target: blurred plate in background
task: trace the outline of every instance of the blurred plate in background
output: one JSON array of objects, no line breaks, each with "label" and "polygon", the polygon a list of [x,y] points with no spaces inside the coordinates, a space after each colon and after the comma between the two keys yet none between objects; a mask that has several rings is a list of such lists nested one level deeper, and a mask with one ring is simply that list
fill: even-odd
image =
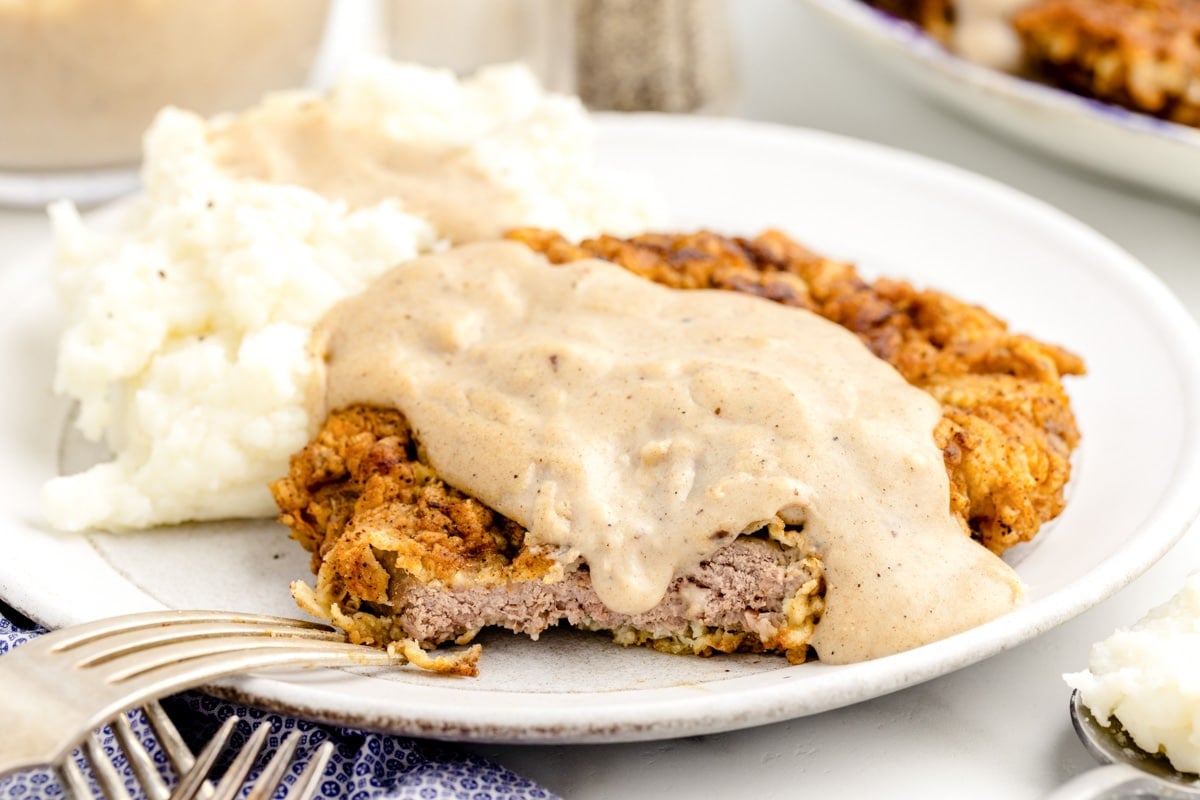
[{"label": "blurred plate in background", "polygon": [[1119,180],[1200,204],[1200,129],[1195,129],[1105,104],[1061,90],[973,64],[952,54],[913,25],[890,16],[857,0],[806,0],[862,46],[864,53],[892,72],[903,76],[944,104],[992,130],[1072,164]]}]

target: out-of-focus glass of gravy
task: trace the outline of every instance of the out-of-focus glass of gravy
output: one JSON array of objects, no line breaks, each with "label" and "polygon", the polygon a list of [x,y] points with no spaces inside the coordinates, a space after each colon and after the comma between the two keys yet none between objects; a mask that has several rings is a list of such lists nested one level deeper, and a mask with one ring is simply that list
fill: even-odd
[{"label": "out-of-focus glass of gravy", "polygon": [[86,203],[98,201],[135,187],[142,135],[158,109],[170,104],[208,115],[251,105],[266,91],[299,87],[308,81],[325,30],[330,0],[0,0],[0,204],[33,206],[64,196]]}]

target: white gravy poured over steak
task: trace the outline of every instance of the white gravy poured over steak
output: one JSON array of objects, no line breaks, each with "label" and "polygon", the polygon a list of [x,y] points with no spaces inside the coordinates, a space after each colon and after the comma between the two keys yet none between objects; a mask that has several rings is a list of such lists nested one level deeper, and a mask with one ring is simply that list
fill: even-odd
[{"label": "white gravy poured over steak", "polygon": [[671,289],[643,280],[606,261],[588,260],[556,266],[516,242],[484,242],[402,263],[361,294],[338,304],[317,328],[313,344],[320,368],[311,411],[316,424],[332,409],[359,402],[403,410],[433,465],[447,482],[528,528],[527,543],[561,545],[583,555],[600,600],[622,614],[646,611],[662,598],[673,576],[701,561],[738,534],[753,532],[775,517],[800,526],[825,567],[826,609],[811,641],[822,661],[841,664],[898,652],[980,624],[1013,609],[1023,596],[1020,581],[1008,565],[969,538],[949,512],[948,477],[931,433],[940,416],[939,404],[869,352],[852,333],[814,314],[731,292]]}]

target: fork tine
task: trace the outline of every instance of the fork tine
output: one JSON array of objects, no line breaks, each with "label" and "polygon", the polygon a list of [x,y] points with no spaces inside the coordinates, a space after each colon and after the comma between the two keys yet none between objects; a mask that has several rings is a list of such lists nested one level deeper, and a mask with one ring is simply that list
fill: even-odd
[{"label": "fork tine", "polygon": [[[129,708],[140,705],[153,698],[167,695],[235,674],[273,668],[294,667],[396,665],[404,662],[403,656],[393,656],[385,651],[341,642],[302,640],[296,643],[282,638],[260,639],[238,636],[229,640],[213,639],[179,643],[124,657],[80,673],[92,675],[92,681],[108,681],[114,697],[106,706],[98,703],[84,729],[92,729]],[[62,752],[69,752],[68,739]]]},{"label": "fork tine", "polygon": [[166,610],[157,612],[147,612],[114,617],[53,631],[36,640],[56,652],[74,648],[98,638],[135,630],[193,622],[217,622],[280,625],[299,631],[321,630],[328,631],[333,630],[328,626],[309,621],[269,615],[212,611],[193,611]]},{"label": "fork tine", "polygon": [[397,659],[390,656],[384,651],[344,642],[293,640],[282,638],[257,639],[240,636],[231,636],[179,642],[126,656],[96,667],[110,684],[122,684],[145,675],[167,673],[177,670],[190,672],[190,666],[209,661],[215,663],[253,661],[259,656],[273,664],[272,653],[291,654],[302,660],[306,653],[363,666],[395,663]]},{"label": "fork tine", "polygon": [[111,727],[121,748],[125,753],[128,761],[149,800],[167,800],[169,791],[151,758],[133,732],[127,716],[119,713],[113,720]]},{"label": "fork tine", "polygon": [[232,800],[240,793],[246,776],[259,754],[265,741],[271,730],[271,724],[265,721],[259,724],[250,738],[242,748],[234,761],[226,771],[213,793],[212,800]]},{"label": "fork tine", "polygon": [[132,800],[110,757],[106,754],[94,731],[86,737],[84,744],[84,753],[94,776],[100,785],[104,795],[109,800]]},{"label": "fork tine", "polygon": [[217,759],[240,718],[235,716],[228,717],[210,741],[206,745],[196,759],[192,769],[182,776],[179,783],[170,796],[170,800],[193,800],[203,785],[208,773]]},{"label": "fork tine", "polygon": [[[170,718],[157,700],[148,700],[141,709],[153,732],[155,737],[166,753],[176,776],[183,776],[191,770],[195,762],[195,757]],[[212,791],[211,783],[205,780],[196,794],[197,800],[210,800]]]},{"label": "fork tine", "polygon": [[313,758],[306,767],[288,794],[287,800],[311,800],[321,786],[321,780],[333,753],[334,747],[333,743],[327,740],[320,745]]},{"label": "fork tine", "polygon": [[195,761],[195,757],[162,707],[158,700],[149,700],[143,705],[142,710],[156,738],[166,753],[176,775],[183,775],[190,771]]},{"label": "fork tine", "polygon": [[[150,800],[196,800],[201,797],[217,800],[232,800],[244,789],[250,788],[246,800],[270,800],[281,786],[302,736],[299,731],[292,731],[285,739],[250,787],[244,783],[272,728],[268,721],[259,724],[228,768],[215,790],[206,779],[241,718],[235,716],[227,718],[184,774],[173,792],[169,793],[146,750],[134,734],[127,717],[122,713],[111,723],[120,746]],[[132,800],[112,760],[93,730],[84,741],[81,750],[106,800]],[[288,792],[289,800],[311,800],[318,788],[334,749],[333,742],[326,741],[319,746]],[[181,751],[180,760],[192,759],[190,751],[182,741],[174,725],[157,702],[152,701],[142,710],[155,732],[165,749],[172,748]],[[67,796],[79,800],[96,800],[75,756],[68,756],[56,767]],[[178,740],[172,745],[165,744],[168,739]]]},{"label": "fork tine", "polygon": [[274,794],[286,772],[292,756],[299,742],[299,731],[292,731],[284,740],[269,762],[260,774],[245,800],[269,800]]},{"label": "fork tine", "polygon": [[89,782],[83,774],[73,754],[68,754],[64,760],[56,766],[58,776],[67,796],[75,800],[94,800],[94,796],[90,788]]},{"label": "fork tine", "polygon": [[249,638],[278,638],[324,640],[345,642],[345,635],[339,632],[318,628],[297,628],[278,624],[241,621],[195,621],[130,630],[94,638],[57,652],[69,652],[76,660],[73,664],[78,668],[85,668],[157,646],[177,642],[229,636],[241,636]]}]

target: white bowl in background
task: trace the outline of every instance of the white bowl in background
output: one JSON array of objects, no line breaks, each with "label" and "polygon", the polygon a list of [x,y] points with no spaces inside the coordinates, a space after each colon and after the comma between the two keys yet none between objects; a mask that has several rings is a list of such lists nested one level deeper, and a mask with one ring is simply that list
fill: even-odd
[{"label": "white bowl in background", "polygon": [[952,53],[913,24],[890,16],[858,0],[807,0],[862,47],[865,54],[922,89],[943,104],[990,129],[1070,163],[1122,181],[1200,204],[1200,130],[1148,116],[968,62]]}]

